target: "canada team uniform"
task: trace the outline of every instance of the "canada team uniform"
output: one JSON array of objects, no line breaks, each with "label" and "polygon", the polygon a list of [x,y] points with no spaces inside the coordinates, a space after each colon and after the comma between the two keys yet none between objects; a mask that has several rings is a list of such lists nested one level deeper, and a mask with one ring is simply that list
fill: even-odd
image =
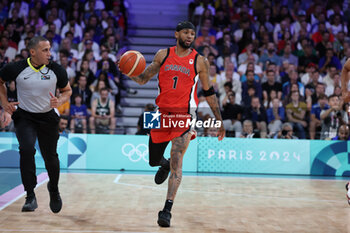
[{"label": "canada team uniform", "polygon": [[[199,77],[196,68],[198,54],[196,50],[192,49],[192,52],[188,55],[184,57],[179,57],[175,52],[175,46],[168,48],[166,56],[162,62],[158,76],[159,94],[156,100],[156,104],[162,114],[161,118],[167,122],[167,117],[175,116],[177,121],[185,121],[188,119],[192,120],[196,118],[196,112],[198,104],[197,89],[197,85]],[[151,136],[153,143],[158,143],[170,141],[174,138],[181,136],[192,129],[189,127],[179,127],[169,124],[167,128],[155,129],[151,129]],[[195,134],[194,134],[191,139],[195,139]]]}]

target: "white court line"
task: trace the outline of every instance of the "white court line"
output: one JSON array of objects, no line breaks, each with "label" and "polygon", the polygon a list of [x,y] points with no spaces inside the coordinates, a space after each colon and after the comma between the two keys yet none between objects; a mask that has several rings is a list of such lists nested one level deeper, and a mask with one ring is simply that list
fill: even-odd
[{"label": "white court line", "polygon": [[[221,195],[225,195],[237,197],[241,197],[252,198],[256,199],[259,198],[272,199],[293,200],[301,201],[318,202],[343,203],[346,201],[334,200],[329,200],[319,199],[317,200],[309,198],[288,197],[274,196],[269,196],[253,194],[230,193],[225,192],[205,191],[194,190],[184,189],[180,189],[179,192],[183,192],[198,193],[202,194]],[[167,190],[167,188],[156,187],[152,186],[135,184],[118,182],[115,182],[116,184],[133,187],[140,188],[146,188],[156,190]]]},{"label": "white court line", "polygon": [[[141,232],[137,232],[121,231],[106,231],[100,230],[96,231],[92,230],[48,230],[43,230],[35,229],[31,230],[27,229],[0,229],[0,232],[50,232],[52,233],[57,232],[61,233],[62,232],[70,232],[75,233],[73,232],[80,233],[141,233]],[[148,233],[152,233],[154,232],[150,232]],[[145,232],[143,232],[143,233],[147,233]]]},{"label": "white court line", "polygon": [[[5,208],[13,203],[24,196],[26,192],[24,192],[22,193],[12,200],[4,205],[5,206],[0,207],[0,211],[1,211]],[[48,181],[50,179],[48,178],[45,179],[41,182],[38,184],[37,184],[36,188],[40,186],[44,183]]]},{"label": "white court line", "polygon": [[122,174],[120,174],[115,178],[114,183],[118,183],[120,179],[122,176]]}]

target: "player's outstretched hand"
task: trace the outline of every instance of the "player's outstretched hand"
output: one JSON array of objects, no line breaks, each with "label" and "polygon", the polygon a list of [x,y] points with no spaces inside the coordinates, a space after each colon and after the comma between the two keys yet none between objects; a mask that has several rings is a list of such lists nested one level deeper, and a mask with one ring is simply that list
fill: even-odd
[{"label": "player's outstretched hand", "polygon": [[223,122],[221,122],[221,126],[218,131],[217,133],[218,139],[219,141],[223,140],[223,139],[225,136],[225,129],[223,125]]}]

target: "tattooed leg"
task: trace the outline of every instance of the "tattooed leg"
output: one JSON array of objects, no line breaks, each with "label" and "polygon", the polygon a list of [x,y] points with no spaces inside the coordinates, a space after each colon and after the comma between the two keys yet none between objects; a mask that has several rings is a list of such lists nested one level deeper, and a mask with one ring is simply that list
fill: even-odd
[{"label": "tattooed leg", "polygon": [[182,176],[182,171],[183,157],[186,151],[190,141],[191,135],[190,133],[187,133],[181,137],[178,137],[172,140],[171,157],[170,163],[171,173],[169,179],[168,185],[167,200],[174,200],[177,191],[181,182]]}]

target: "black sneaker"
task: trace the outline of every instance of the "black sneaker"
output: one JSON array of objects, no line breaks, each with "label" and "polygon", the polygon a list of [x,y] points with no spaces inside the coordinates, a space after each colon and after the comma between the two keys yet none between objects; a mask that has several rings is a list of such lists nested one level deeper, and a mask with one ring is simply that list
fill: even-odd
[{"label": "black sneaker", "polygon": [[29,212],[33,211],[38,207],[35,195],[33,194],[34,195],[30,195],[26,197],[26,199],[25,203],[22,208],[22,212]]},{"label": "black sneaker", "polygon": [[172,215],[171,215],[170,211],[167,210],[167,209],[163,209],[165,210],[159,211],[158,216],[158,220],[157,222],[159,226],[164,227],[170,227],[170,220]]},{"label": "black sneaker", "polygon": [[154,179],[156,184],[158,184],[158,185],[163,183],[167,178],[169,174],[170,170],[170,162],[168,158],[168,162],[167,164],[160,167],[157,172]]},{"label": "black sneaker", "polygon": [[62,202],[59,191],[51,191],[50,188],[50,182],[48,182],[47,187],[49,192],[50,198],[50,208],[53,213],[59,213],[62,207]]}]

